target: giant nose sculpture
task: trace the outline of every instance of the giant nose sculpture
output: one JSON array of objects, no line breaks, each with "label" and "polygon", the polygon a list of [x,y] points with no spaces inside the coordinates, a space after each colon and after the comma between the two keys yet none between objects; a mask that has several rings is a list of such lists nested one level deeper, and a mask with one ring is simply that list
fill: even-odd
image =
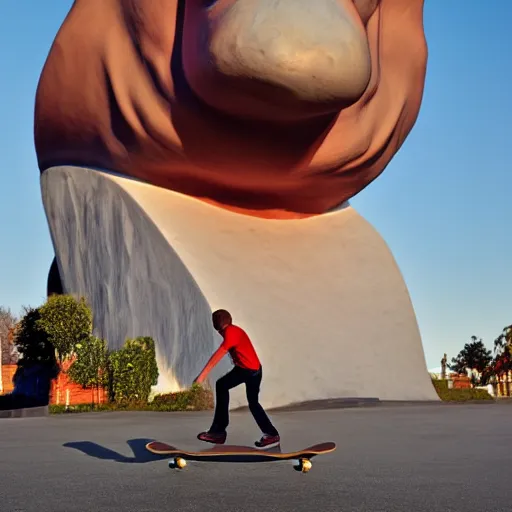
[{"label": "giant nose sculpture", "polygon": [[64,163],[110,169],[164,188],[211,201],[226,208],[240,208],[262,217],[321,214],[347,201],[381,174],[412,128],[421,105],[427,54],[422,22],[423,0],[108,0],[76,0],[52,46],[39,83],[35,111],[35,144],[41,170]]},{"label": "giant nose sculpture", "polygon": [[[317,114],[322,111],[334,111],[352,104],[362,95],[370,79],[371,61],[365,30],[352,0],[220,0],[206,8],[199,2],[188,2],[186,15],[191,22],[185,24],[184,66],[187,77],[193,89],[207,103],[222,110],[254,117],[267,116],[275,111],[260,108],[261,102],[273,104],[279,114],[293,106],[293,115]],[[230,95],[225,94],[226,88],[230,90]],[[300,101],[302,108],[296,108]]]}]

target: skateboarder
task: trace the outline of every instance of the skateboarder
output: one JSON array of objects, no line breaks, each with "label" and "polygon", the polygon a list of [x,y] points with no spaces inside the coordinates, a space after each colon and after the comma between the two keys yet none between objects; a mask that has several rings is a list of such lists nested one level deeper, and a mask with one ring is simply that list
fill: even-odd
[{"label": "skateboarder", "polygon": [[268,448],[279,445],[280,437],[278,432],[271,422],[258,399],[262,377],[262,367],[253,345],[245,331],[232,323],[232,318],[229,312],[225,310],[217,310],[212,315],[213,326],[223,337],[223,341],[194,382],[199,383],[203,382],[210,371],[225,355],[229,352],[235,368],[216,381],[216,406],[213,422],[209,430],[198,435],[198,439],[215,444],[224,444],[227,436],[226,429],[229,422],[229,390],[245,382],[249,408],[263,435],[255,444],[258,448]]}]

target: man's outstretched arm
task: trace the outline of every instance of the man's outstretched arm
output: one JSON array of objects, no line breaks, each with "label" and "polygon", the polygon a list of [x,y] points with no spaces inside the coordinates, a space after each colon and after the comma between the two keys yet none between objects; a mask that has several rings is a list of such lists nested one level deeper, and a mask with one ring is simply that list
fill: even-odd
[{"label": "man's outstretched arm", "polygon": [[216,365],[227,353],[227,350],[222,344],[211,357],[199,375],[194,381],[194,383],[202,383],[206,378],[209,373]]}]

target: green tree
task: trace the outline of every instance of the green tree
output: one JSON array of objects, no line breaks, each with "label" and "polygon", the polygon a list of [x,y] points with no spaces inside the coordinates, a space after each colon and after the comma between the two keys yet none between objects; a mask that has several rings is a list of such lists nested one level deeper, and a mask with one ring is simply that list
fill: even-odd
[{"label": "green tree", "polygon": [[84,298],[76,299],[69,295],[53,295],[48,298],[46,303],[39,308],[40,317],[38,321],[38,327],[47,334],[49,340],[55,348],[58,359],[60,363],[72,353],[76,345],[85,341],[92,333],[92,313]]},{"label": "green tree", "polygon": [[154,340],[150,337],[139,337],[135,339],[127,339],[123,348],[111,353],[109,358],[111,386],[111,398],[118,403],[123,402],[147,402],[151,391],[151,387],[157,384],[159,374],[157,365]]},{"label": "green tree", "polygon": [[[67,372],[70,379],[84,388],[95,388],[98,392],[100,387],[106,386],[108,382],[108,350],[106,341],[97,337],[91,335],[81,342],[76,344],[74,348],[73,361]],[[93,398],[92,402],[94,402],[94,393]]]},{"label": "green tree", "polygon": [[52,370],[53,378],[57,377],[59,370],[56,359],[55,348],[49,340],[46,332],[40,327],[39,322],[41,317],[39,309],[25,307],[23,315],[17,326],[14,337],[14,342],[20,357],[17,364],[18,365],[17,374],[27,368],[39,365],[46,367]]},{"label": "green tree", "polygon": [[494,342],[494,346],[495,352],[499,353],[508,352],[512,352],[512,324],[503,329],[501,334],[496,338]]},{"label": "green tree", "polygon": [[491,351],[487,349],[483,343],[482,339],[479,339],[475,336],[471,336],[471,343],[466,343],[463,348],[459,353],[456,358],[452,358],[452,364],[448,365],[450,369],[458,374],[463,374],[467,373],[467,370],[475,370],[483,375],[487,374],[486,370],[487,370],[493,358]]}]

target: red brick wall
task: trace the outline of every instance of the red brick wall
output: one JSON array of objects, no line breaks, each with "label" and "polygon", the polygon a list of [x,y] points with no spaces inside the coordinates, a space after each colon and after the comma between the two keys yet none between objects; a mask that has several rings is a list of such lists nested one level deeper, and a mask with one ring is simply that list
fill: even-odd
[{"label": "red brick wall", "polygon": [[471,383],[470,379],[466,376],[452,376],[453,384],[453,388],[456,389],[466,389],[471,388]]},{"label": "red brick wall", "polygon": [[98,394],[97,389],[84,389],[80,386],[75,384],[70,381],[65,373],[61,373],[58,378],[53,381],[52,384],[50,396],[50,404],[70,405],[74,405],[86,403],[103,403],[107,401],[107,394],[104,389],[100,389]]},{"label": "red brick wall", "polygon": [[[99,392],[95,389],[84,389],[80,386],[73,383],[69,380],[66,374],[62,372],[57,379],[52,382],[50,397],[50,404],[75,405],[85,403],[91,403],[94,399],[94,403],[103,403],[107,401],[107,394],[104,389],[100,389]],[[12,379],[17,368],[16,365],[1,365],[3,392],[5,394],[13,391]],[[67,368],[70,364],[64,364],[63,367]]]},{"label": "red brick wall", "polygon": [[103,403],[107,401],[107,394],[105,390],[101,388],[99,390],[93,389],[83,389],[82,386],[72,383],[65,372],[72,363],[68,361],[63,363],[62,367],[63,371],[60,373],[59,377],[52,382],[50,394],[50,404],[67,405],[76,405],[85,403],[89,404],[93,402],[96,403]]},{"label": "red brick wall", "polygon": [[3,393],[6,394],[12,392],[13,388],[12,379],[17,368],[17,365],[1,365],[1,375],[3,387]]}]

